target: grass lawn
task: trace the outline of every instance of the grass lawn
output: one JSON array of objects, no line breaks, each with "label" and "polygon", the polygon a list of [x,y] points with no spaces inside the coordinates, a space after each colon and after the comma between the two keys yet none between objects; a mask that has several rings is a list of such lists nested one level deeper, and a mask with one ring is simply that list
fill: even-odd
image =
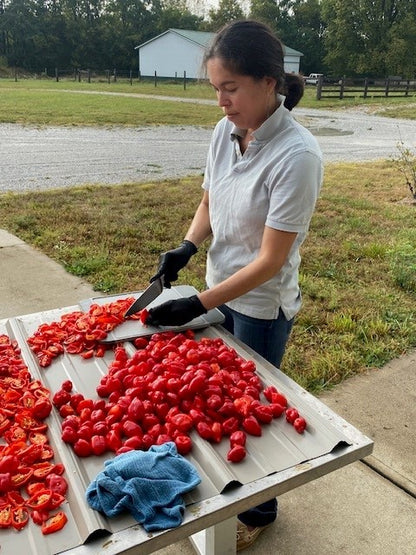
[{"label": "grass lawn", "polygon": [[[368,164],[331,164],[327,166],[323,190],[313,219],[309,236],[302,250],[301,282],[304,305],[297,319],[282,369],[304,387],[312,391],[325,389],[367,368],[378,367],[416,345],[416,317],[414,309],[416,298],[416,206],[412,204],[402,176],[390,161]],[[0,216],[3,227],[56,260],[70,272],[83,278],[98,290],[109,294],[143,289],[156,269],[159,253],[181,242],[201,195],[201,176],[162,182],[113,186],[84,186],[49,191],[18,194],[7,193],[0,196]],[[204,286],[205,247],[201,249],[181,275],[177,284],[190,284],[201,290]]]},{"label": "grass lawn", "polygon": [[[184,91],[182,83],[168,83],[162,82],[155,87],[152,81],[134,81],[131,86],[126,80],[108,83],[104,81],[82,82],[66,79],[57,82],[52,79],[22,79],[15,82],[12,78],[0,79],[0,122],[45,125],[124,125],[128,126],[170,124],[185,124],[213,126],[221,115],[221,111],[215,104],[215,94],[209,85],[195,82],[189,83]],[[366,100],[359,98],[339,100],[329,99],[316,100],[316,88],[307,86],[299,107],[335,109],[364,106],[373,113],[385,116],[416,119],[416,96],[397,98],[371,98]],[[210,100],[214,104],[202,106],[196,102],[178,102],[144,98],[139,95],[180,97],[186,100]]]}]

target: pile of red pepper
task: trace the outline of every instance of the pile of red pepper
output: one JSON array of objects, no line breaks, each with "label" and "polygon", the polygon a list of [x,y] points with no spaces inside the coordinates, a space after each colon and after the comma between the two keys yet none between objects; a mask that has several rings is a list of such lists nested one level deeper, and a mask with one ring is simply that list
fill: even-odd
[{"label": "pile of red pepper", "polygon": [[[124,321],[124,314],[135,299],[130,297],[101,305],[93,303],[87,312],[76,311],[63,315],[58,322],[47,323],[40,325],[34,334],[27,339],[28,344],[37,357],[41,367],[46,367],[50,365],[54,358],[65,352],[72,354],[78,354],[87,359],[95,356],[99,357],[103,356],[107,348],[101,341],[106,338],[108,333]],[[141,315],[132,315],[129,319],[139,319]]]},{"label": "pile of red pepper", "polygon": [[0,446],[0,528],[12,528],[22,530],[28,523],[30,515],[35,523],[41,526],[43,534],[49,534],[62,528],[68,520],[63,510],[58,510],[64,501],[68,483],[63,476],[65,466],[53,463],[54,453],[48,441],[47,426],[44,420],[50,413],[52,407],[49,390],[38,380],[33,380],[22,358],[16,341],[11,341],[7,335],[0,335],[0,436],[4,441]]},{"label": "pile of red pepper", "polygon": [[62,440],[72,446],[78,456],[100,455],[108,451],[118,454],[133,449],[147,449],[152,445],[175,441],[179,453],[186,454],[192,449],[191,431],[196,430],[200,437],[216,444],[228,437],[230,446],[227,458],[232,462],[240,462],[246,455],[246,434],[262,436],[262,426],[285,413],[286,419],[302,434],[307,424],[294,407],[289,407],[286,397],[273,386],[264,388],[253,361],[245,360],[220,338],[203,338],[196,342],[192,330],[184,333],[165,332],[153,334],[150,338],[139,338],[135,340],[137,351],[130,359],[122,345],[115,348],[115,357],[96,389],[99,399],[86,399],[80,392],[73,392],[71,382],[66,380],[52,398],[62,417]]}]

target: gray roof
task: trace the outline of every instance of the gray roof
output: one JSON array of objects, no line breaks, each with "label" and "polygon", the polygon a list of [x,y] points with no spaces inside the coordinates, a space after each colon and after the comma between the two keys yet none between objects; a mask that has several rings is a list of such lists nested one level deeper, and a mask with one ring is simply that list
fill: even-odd
[{"label": "gray roof", "polygon": [[285,45],[283,45],[285,55],[296,56],[302,56],[305,55],[301,52],[291,48]]},{"label": "gray roof", "polygon": [[187,39],[196,43],[206,48],[212,41],[216,33],[210,32],[206,32],[190,30],[185,30],[172,28],[171,31],[180,35]]},{"label": "gray roof", "polygon": [[170,28],[170,29],[135,47],[136,50],[163,36],[169,33],[174,33],[204,48],[206,48],[215,36],[215,33],[190,30],[184,30],[180,29]]}]

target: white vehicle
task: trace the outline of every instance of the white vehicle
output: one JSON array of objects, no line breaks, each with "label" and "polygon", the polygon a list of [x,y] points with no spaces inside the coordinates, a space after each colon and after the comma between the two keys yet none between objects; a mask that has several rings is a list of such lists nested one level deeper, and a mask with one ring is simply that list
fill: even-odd
[{"label": "white vehicle", "polygon": [[323,74],[319,73],[312,73],[308,76],[305,76],[304,79],[305,84],[308,84],[317,85],[320,77],[323,77]]}]

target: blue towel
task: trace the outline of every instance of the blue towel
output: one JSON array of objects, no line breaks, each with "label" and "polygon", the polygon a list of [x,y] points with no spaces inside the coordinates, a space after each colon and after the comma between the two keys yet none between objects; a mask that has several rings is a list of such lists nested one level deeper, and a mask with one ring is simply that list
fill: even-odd
[{"label": "blue towel", "polygon": [[170,442],[157,446],[153,446],[147,451],[134,450],[119,455],[104,463],[104,468],[90,484],[86,491],[87,501],[92,508],[111,518],[128,510],[136,520],[143,525],[147,532],[176,527],[182,523],[185,509],[185,505],[182,496],[197,486],[202,481],[194,466],[177,452],[175,443]]}]

